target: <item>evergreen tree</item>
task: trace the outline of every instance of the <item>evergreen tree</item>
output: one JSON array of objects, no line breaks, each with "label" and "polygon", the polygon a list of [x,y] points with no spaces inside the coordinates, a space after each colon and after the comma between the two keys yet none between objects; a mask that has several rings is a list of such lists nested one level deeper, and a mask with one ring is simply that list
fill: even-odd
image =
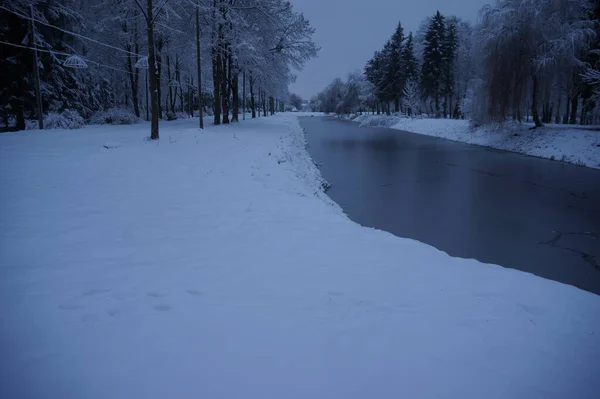
[{"label": "evergreen tree", "polygon": [[406,80],[402,59],[402,54],[404,38],[404,32],[400,21],[395,31],[390,40],[389,53],[389,60],[387,68],[386,84],[389,97],[394,103],[395,111],[399,113],[400,107],[400,101]]},{"label": "evergreen tree", "polygon": [[440,99],[443,95],[443,88],[441,76],[443,72],[445,56],[444,51],[444,46],[446,34],[445,21],[444,16],[438,11],[435,16],[431,19],[426,32],[424,40],[423,63],[421,73],[421,87],[424,97],[433,100],[435,107],[436,118],[440,113]]},{"label": "evergreen tree", "polygon": [[453,104],[454,94],[454,69],[458,45],[457,28],[457,23],[456,18],[451,18],[447,20],[444,40],[443,43],[443,54],[442,83],[442,88],[444,95],[444,116],[446,117],[450,114],[454,114]]},{"label": "evergreen tree", "polygon": [[[26,49],[10,46],[0,43],[0,51],[2,55],[0,62],[2,73],[0,73],[0,99],[2,106],[2,116],[5,126],[8,126],[10,118],[15,118],[17,130],[25,129],[25,120],[33,115],[35,111],[35,100],[33,96],[33,87],[31,83],[31,72],[33,65],[32,52]],[[20,43],[27,37],[29,29],[26,20],[20,18],[14,14],[6,12],[0,12],[0,24],[3,28],[0,32],[0,41],[12,43]]]},{"label": "evergreen tree", "polygon": [[380,93],[387,114],[390,114],[390,102],[394,100],[394,89],[393,80],[394,76],[392,64],[393,64],[394,52],[392,46],[391,40],[388,40],[385,44],[381,52],[380,65],[381,71],[379,80],[376,85]]},{"label": "evergreen tree", "polygon": [[418,63],[415,54],[414,50],[413,35],[411,31],[408,36],[402,49],[402,54],[401,56],[405,82],[407,82],[412,79],[416,79],[418,74]]},{"label": "evergreen tree", "polygon": [[378,103],[382,103],[386,101],[385,92],[382,88],[381,81],[382,83],[384,75],[385,69],[385,65],[384,55],[382,51],[376,51],[374,55],[367,63],[365,70],[365,74],[368,80],[374,87],[374,92],[376,99]]}]

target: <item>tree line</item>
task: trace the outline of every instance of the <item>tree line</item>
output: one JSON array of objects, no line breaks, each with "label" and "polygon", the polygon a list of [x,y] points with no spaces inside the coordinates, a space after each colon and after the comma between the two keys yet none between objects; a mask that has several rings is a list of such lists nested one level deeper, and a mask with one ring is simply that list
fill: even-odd
[{"label": "tree line", "polygon": [[[312,40],[313,29],[301,13],[295,12],[289,1],[281,0],[108,0],[102,3],[86,0],[16,0],[0,7],[0,22],[5,29],[0,30],[0,49],[2,53],[0,81],[0,115],[5,125],[14,124],[17,129],[25,128],[26,120],[38,118],[37,98],[41,98],[43,113],[73,110],[87,120],[97,111],[112,108],[127,108],[138,117],[145,117],[151,121],[151,138],[159,138],[159,119],[172,119],[185,115],[199,115],[199,126],[203,127],[205,114],[211,114],[214,124],[236,122],[248,112],[252,118],[281,110],[289,95],[287,87],[294,79],[294,71],[301,69],[306,61],[317,54],[318,48]],[[36,96],[36,74],[39,74],[40,95]],[[34,58],[36,51],[39,57],[36,66]]]},{"label": "tree line", "polygon": [[533,122],[537,128],[545,123],[600,124],[600,2],[592,0],[497,0],[494,5],[482,7],[476,24],[437,12],[423,21],[416,33],[405,33],[400,22],[391,36],[366,64],[364,71],[351,73],[346,80],[336,79],[324,90],[310,101],[314,109],[342,114],[361,112],[414,114],[440,118],[470,118],[476,125],[512,120]]}]

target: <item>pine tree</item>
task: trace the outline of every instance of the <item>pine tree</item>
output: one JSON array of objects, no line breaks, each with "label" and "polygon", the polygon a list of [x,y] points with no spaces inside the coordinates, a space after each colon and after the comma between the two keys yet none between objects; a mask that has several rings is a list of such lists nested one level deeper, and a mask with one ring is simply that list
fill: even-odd
[{"label": "pine tree", "polygon": [[402,59],[402,55],[404,38],[404,32],[400,21],[395,31],[390,40],[389,57],[387,81],[388,88],[387,89],[390,98],[394,103],[395,111],[399,113],[400,107],[400,101],[406,80]]},{"label": "pine tree", "polygon": [[389,39],[385,44],[381,52],[380,65],[381,70],[379,83],[378,81],[376,85],[383,101],[386,113],[390,115],[390,103],[394,98],[394,92],[393,79],[394,77],[392,64],[394,55],[393,54],[392,44]]},{"label": "pine tree", "polygon": [[440,111],[440,98],[443,94],[442,76],[444,65],[444,45],[446,33],[445,30],[445,19],[438,10],[428,25],[424,40],[423,63],[421,74],[421,87],[424,97],[434,100],[436,117],[439,117]]},{"label": "pine tree", "polygon": [[418,64],[416,56],[414,51],[413,36],[412,31],[408,36],[403,47],[401,55],[405,81],[407,82],[411,79],[416,79],[418,74]]},{"label": "pine tree", "polygon": [[446,117],[450,114],[454,114],[453,104],[454,94],[454,69],[456,56],[458,45],[457,28],[456,24],[457,22],[455,18],[450,18],[446,24],[446,32],[443,43],[442,89],[444,96],[444,116]]},{"label": "pine tree", "polygon": [[382,86],[381,82],[384,81],[384,76],[386,64],[385,61],[385,57],[382,51],[376,51],[374,55],[367,63],[365,70],[365,74],[369,82],[373,85],[374,89],[375,95],[377,102],[382,103],[386,101],[386,94],[384,90],[382,90]]}]

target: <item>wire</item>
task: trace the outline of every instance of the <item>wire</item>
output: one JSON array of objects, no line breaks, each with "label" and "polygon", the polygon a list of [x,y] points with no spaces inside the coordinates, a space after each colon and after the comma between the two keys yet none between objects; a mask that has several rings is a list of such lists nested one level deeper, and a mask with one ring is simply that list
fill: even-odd
[{"label": "wire", "polygon": [[[2,41],[0,39],[0,44],[3,44],[15,47],[26,49],[35,50],[46,53],[62,55],[68,57],[74,54],[70,54],[62,52],[51,50],[47,50],[28,46],[20,45],[8,42]],[[86,61],[97,65],[103,67],[117,71],[129,74],[133,74],[132,72],[109,66],[86,58]]]},{"label": "wire", "polygon": [[68,56],[73,55],[71,54],[65,53],[57,51],[46,50],[44,49],[31,47],[12,43],[3,41],[0,40],[0,43],[3,44],[15,47],[40,51],[40,52],[44,52],[48,53],[61,55]]},{"label": "wire", "polygon": [[21,18],[54,28],[60,31],[77,37],[83,39],[87,40],[100,45],[123,52],[128,54],[133,55],[140,57],[144,56],[136,53],[135,53],[113,46],[79,34],[75,33],[45,22],[36,19],[32,17],[29,17],[20,13],[0,5],[0,9],[3,9],[12,13],[16,15]]},{"label": "wire", "polygon": [[[66,30],[56,26],[36,19],[25,15],[0,5],[0,9],[3,9],[12,13],[16,15],[21,18],[38,23],[51,27],[63,32],[77,37],[83,39],[90,41],[109,48],[114,49],[127,54],[142,58],[147,56],[140,54],[128,51],[118,47],[113,46],[79,34]],[[174,48],[176,50],[188,46],[185,44],[183,44]],[[120,70],[101,64],[99,64],[111,69]],[[164,62],[155,62],[158,64],[164,65]],[[130,73],[126,71],[121,70],[119,71]],[[7,44],[12,45],[12,43],[4,43]],[[71,54],[66,54],[62,54],[68,56]],[[91,61],[92,62],[98,64],[97,62]],[[38,49],[40,51],[44,50]]]}]

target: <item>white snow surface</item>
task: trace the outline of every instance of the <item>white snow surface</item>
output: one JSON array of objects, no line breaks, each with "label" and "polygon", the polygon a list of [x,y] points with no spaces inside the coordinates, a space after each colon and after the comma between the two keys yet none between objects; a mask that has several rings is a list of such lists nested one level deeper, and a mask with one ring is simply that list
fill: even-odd
[{"label": "white snow surface", "polygon": [[1,398],[265,398],[597,398],[600,386],[600,296],[525,273],[450,256],[427,245],[354,224],[320,190],[321,178],[305,149],[305,141],[295,115],[285,114],[202,131],[196,129],[197,118],[161,124],[161,141],[147,141],[148,125],[87,127],[79,130],[31,131],[0,135],[0,392]]},{"label": "white snow surface", "polygon": [[526,123],[521,125],[509,123],[500,126],[472,128],[469,121],[463,120],[423,118],[408,118],[396,115],[370,115],[364,114],[353,118],[364,126],[380,126],[458,141],[501,149],[539,157],[557,160],[600,169],[600,127],[595,127],[572,125],[568,126],[549,124],[541,128],[530,130],[533,125]]}]

